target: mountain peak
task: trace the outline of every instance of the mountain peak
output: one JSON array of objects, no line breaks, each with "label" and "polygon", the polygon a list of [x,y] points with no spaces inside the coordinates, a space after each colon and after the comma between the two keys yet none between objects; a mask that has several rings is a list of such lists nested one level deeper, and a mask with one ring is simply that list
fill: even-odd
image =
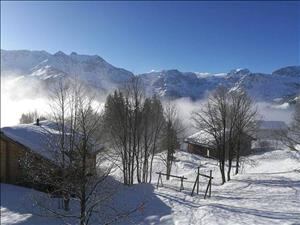
[{"label": "mountain peak", "polygon": [[64,52],[60,51],[59,51],[55,53],[54,56],[67,56]]},{"label": "mountain peak", "polygon": [[245,68],[240,68],[232,70],[228,73],[230,74],[235,75],[243,75],[250,74],[251,73],[249,69]]},{"label": "mountain peak", "polygon": [[272,75],[289,76],[300,76],[300,66],[286,66],[288,67],[284,67],[274,71],[273,73],[272,71]]},{"label": "mountain peak", "polygon": [[163,70],[160,72],[165,73],[171,73],[169,74],[174,73],[180,73],[180,71],[176,69],[171,69],[167,70]]}]

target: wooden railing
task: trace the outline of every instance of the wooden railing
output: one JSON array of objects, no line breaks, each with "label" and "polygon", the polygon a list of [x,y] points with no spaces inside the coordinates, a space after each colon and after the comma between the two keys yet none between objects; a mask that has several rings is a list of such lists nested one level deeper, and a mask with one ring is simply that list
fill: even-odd
[{"label": "wooden railing", "polygon": [[157,183],[157,189],[159,186],[159,182],[160,182],[162,187],[163,187],[162,176],[163,175],[168,176],[166,177],[170,176],[169,177],[179,178],[181,181],[180,187],[180,191],[183,190],[184,190],[183,181],[183,180],[187,180],[187,178],[183,176],[178,176],[169,174],[169,175],[165,173],[160,172],[156,172],[156,174],[160,174],[159,175]]}]

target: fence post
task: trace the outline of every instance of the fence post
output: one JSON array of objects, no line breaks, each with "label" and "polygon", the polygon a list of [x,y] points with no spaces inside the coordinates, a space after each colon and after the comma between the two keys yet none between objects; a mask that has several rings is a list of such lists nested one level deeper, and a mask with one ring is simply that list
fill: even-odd
[{"label": "fence post", "polygon": [[181,182],[180,191],[183,190],[184,190],[183,183],[184,176],[181,177]]},{"label": "fence post", "polygon": [[198,168],[196,179],[194,184],[193,187],[191,194],[192,197],[193,195],[197,184],[197,194],[199,194],[199,176],[200,178],[199,173],[200,175],[199,171],[200,165]]},{"label": "fence post", "polygon": [[199,194],[199,178],[200,170],[200,166],[198,167],[197,176],[197,194]]},{"label": "fence post", "polygon": [[159,172],[159,174],[157,184],[157,190],[159,186],[159,181],[161,178],[161,172]]},{"label": "fence post", "polygon": [[212,179],[212,170],[210,170],[210,177],[209,186],[210,184],[209,189],[209,197],[211,197],[211,193]]},{"label": "fence post", "polygon": [[198,175],[197,175],[193,188],[191,194],[192,197],[194,192],[196,185],[196,184],[198,181]]}]

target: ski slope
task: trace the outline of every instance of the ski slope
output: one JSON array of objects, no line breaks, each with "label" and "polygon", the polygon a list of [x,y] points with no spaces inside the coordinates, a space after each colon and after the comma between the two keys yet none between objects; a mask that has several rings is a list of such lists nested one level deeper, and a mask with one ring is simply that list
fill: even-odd
[{"label": "ski slope", "polygon": [[[179,193],[180,181],[174,178],[167,182],[163,177],[164,187],[156,188],[157,174],[153,175],[152,184],[142,184],[131,187],[122,187],[114,198],[112,205],[121,209],[130,208],[142,203],[143,207],[128,218],[120,220],[117,224],[158,224],[179,225],[183,224],[238,225],[265,225],[274,224],[295,225],[300,224],[300,153],[278,150],[248,157],[243,164],[242,173],[238,175],[233,175],[231,181],[221,186],[220,176],[216,160],[207,159],[184,152],[176,152],[176,162],[171,173],[188,178],[184,185],[185,189]],[[1,224],[29,224],[33,225],[44,224],[62,224],[58,219],[41,217],[31,213],[34,206],[30,203],[30,198],[36,191],[11,185],[1,184]],[[213,174],[212,198],[204,199],[203,197],[207,182],[206,178],[201,178],[199,195],[190,196],[198,165],[200,165],[200,172],[208,174],[211,169]],[[154,172],[165,171],[164,166],[158,156],[154,163]]]}]

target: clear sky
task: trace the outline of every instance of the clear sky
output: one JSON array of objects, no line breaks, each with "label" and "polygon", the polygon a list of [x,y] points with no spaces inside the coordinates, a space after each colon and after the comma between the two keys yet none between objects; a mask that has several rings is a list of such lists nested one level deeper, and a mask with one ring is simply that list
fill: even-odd
[{"label": "clear sky", "polygon": [[83,54],[98,54],[113,65],[127,69],[135,73],[149,72],[150,70],[177,69],[184,71],[215,72],[226,72],[234,68],[248,68],[253,71],[262,72],[270,72],[283,66],[300,64],[300,2],[189,2],[86,2],[53,2],[49,1],[31,2],[1,2],[1,49],[18,49],[45,50],[51,53],[61,50],[67,53],[75,52]]}]

